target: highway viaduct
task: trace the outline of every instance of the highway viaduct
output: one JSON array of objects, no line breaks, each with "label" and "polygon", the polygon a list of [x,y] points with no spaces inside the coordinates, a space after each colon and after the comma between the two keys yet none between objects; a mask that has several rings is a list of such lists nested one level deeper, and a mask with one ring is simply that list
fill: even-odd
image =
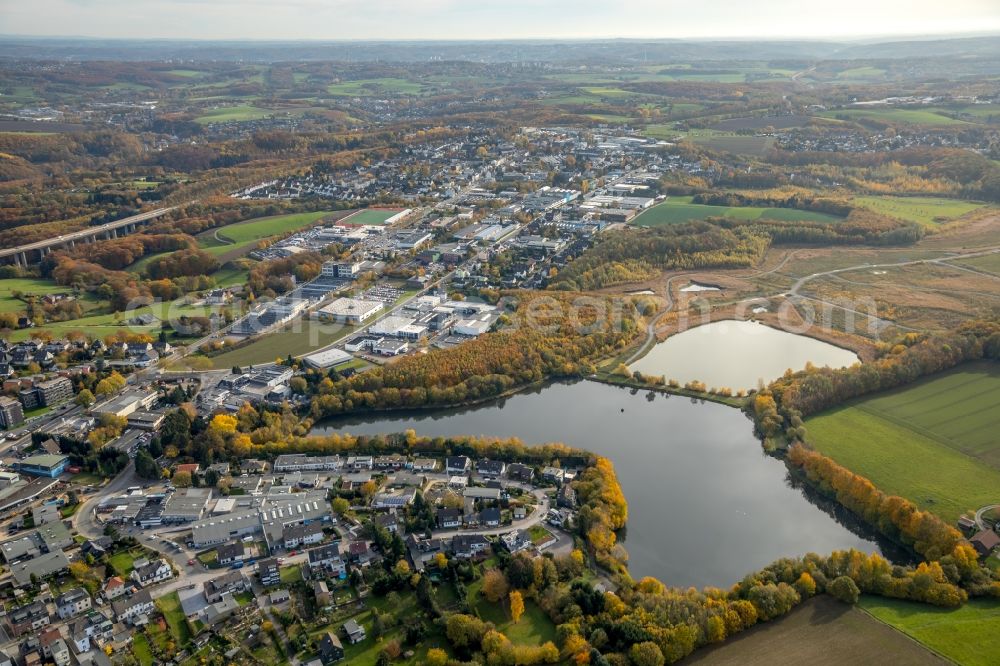
[{"label": "highway viaduct", "polygon": [[116,238],[133,233],[142,225],[176,209],[175,206],[150,211],[112,222],[88,228],[47,239],[11,248],[0,249],[0,263],[13,264],[24,266],[39,262],[54,249],[63,248],[74,248],[77,243],[88,243]]}]

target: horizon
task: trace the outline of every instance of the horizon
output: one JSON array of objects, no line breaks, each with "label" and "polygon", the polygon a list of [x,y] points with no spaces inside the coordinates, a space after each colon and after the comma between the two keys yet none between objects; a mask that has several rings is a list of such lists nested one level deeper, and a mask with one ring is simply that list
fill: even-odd
[{"label": "horizon", "polygon": [[0,16],[5,26],[4,38],[186,41],[191,42],[335,42],[402,41],[408,42],[501,41],[675,40],[694,41],[836,41],[943,39],[1000,35],[1000,6],[991,0],[956,0],[945,8],[935,0],[887,0],[874,6],[867,0],[845,0],[835,7],[814,7],[807,16],[795,0],[747,3],[740,0],[704,0],[696,6],[681,6],[677,0],[626,0],[613,7],[596,0],[547,0],[543,2],[520,0],[472,5],[458,0],[429,0],[417,3],[400,0],[293,0],[274,7],[261,0],[39,0],[31,4],[0,0]]}]

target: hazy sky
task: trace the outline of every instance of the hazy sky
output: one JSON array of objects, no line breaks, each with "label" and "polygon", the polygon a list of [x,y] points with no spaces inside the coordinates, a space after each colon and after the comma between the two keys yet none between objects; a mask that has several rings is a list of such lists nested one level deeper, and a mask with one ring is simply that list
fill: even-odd
[{"label": "hazy sky", "polygon": [[246,39],[439,39],[640,37],[649,38],[720,37],[802,37],[878,36],[1000,31],[1000,0],[740,0],[443,0],[0,0],[0,34],[13,34],[143,38]]}]

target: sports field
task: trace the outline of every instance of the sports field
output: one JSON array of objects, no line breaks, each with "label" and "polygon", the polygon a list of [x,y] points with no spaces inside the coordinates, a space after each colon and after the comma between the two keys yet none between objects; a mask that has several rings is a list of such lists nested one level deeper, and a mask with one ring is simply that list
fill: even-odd
[{"label": "sports field", "polygon": [[787,208],[727,207],[691,203],[692,197],[672,197],[666,201],[643,212],[633,220],[633,224],[641,226],[656,226],[722,216],[748,220],[760,219],[831,222],[838,221],[837,217],[809,211],[803,211]]},{"label": "sports field", "polygon": [[819,596],[807,601],[787,615],[773,621],[759,625],[716,646],[698,650],[682,663],[709,666],[769,666],[773,664],[809,664],[813,666],[838,666],[842,664],[879,664],[883,666],[909,666],[942,665],[946,662],[903,634],[875,619],[856,607],[845,605],[826,596]]},{"label": "sports field", "polygon": [[973,211],[983,208],[984,204],[973,202],[935,197],[873,197],[857,197],[852,201],[856,205],[883,214],[931,227],[956,219]]},{"label": "sports field", "polygon": [[1000,423],[1000,366],[994,363],[976,363],[927,378],[909,386],[850,403],[806,420],[807,440],[817,449],[853,471],[868,478],[883,491],[905,497],[951,522],[963,513],[1000,500],[1000,441],[996,436]]},{"label": "sports field", "polygon": [[1000,600],[973,599],[959,609],[943,609],[906,601],[867,596],[862,598],[859,605],[865,611],[881,621],[895,628],[956,663],[966,666],[985,666],[997,664],[1000,654]]},{"label": "sports field", "polygon": [[403,209],[365,209],[357,212],[344,221],[349,224],[364,224],[377,225],[385,223],[388,219],[399,213]]}]

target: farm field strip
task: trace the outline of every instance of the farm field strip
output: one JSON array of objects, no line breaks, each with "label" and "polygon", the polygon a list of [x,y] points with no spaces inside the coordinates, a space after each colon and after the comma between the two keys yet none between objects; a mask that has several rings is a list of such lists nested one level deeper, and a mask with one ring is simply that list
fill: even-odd
[{"label": "farm field strip", "polygon": [[[870,398],[858,400],[806,419],[807,441],[817,449],[851,470],[868,478],[883,491],[905,497],[952,522],[962,513],[996,502],[1000,481],[1000,447],[994,435],[1000,427],[1000,370],[995,364],[978,363],[922,380],[913,385]],[[958,417],[937,403],[965,402],[949,408],[961,410]]]},{"label": "farm field strip", "polygon": [[947,222],[959,218],[969,213],[983,208],[985,204],[974,202],[936,197],[889,197],[865,196],[852,199],[854,204],[873,211],[933,228],[940,226],[939,218]]},{"label": "farm field strip", "polygon": [[857,404],[859,409],[894,422],[967,453],[995,444],[995,432],[1000,426],[1000,393],[997,389],[1000,371],[985,365],[988,374],[978,375],[966,371],[933,378],[901,391],[863,401]]},{"label": "farm field strip", "polygon": [[693,203],[691,197],[674,197],[662,203],[645,210],[633,219],[632,224],[639,226],[656,226],[662,224],[670,224],[704,219],[708,217],[728,217],[747,220],[763,219],[784,220],[800,220],[826,222],[837,222],[839,218],[824,214],[787,208],[739,207],[719,206]]},{"label": "farm field strip", "polygon": [[861,609],[880,621],[894,628],[956,663],[971,666],[985,666],[996,663],[995,658],[1000,652],[1000,602],[975,598],[959,609],[942,609],[912,602],[866,596],[858,603]]}]

